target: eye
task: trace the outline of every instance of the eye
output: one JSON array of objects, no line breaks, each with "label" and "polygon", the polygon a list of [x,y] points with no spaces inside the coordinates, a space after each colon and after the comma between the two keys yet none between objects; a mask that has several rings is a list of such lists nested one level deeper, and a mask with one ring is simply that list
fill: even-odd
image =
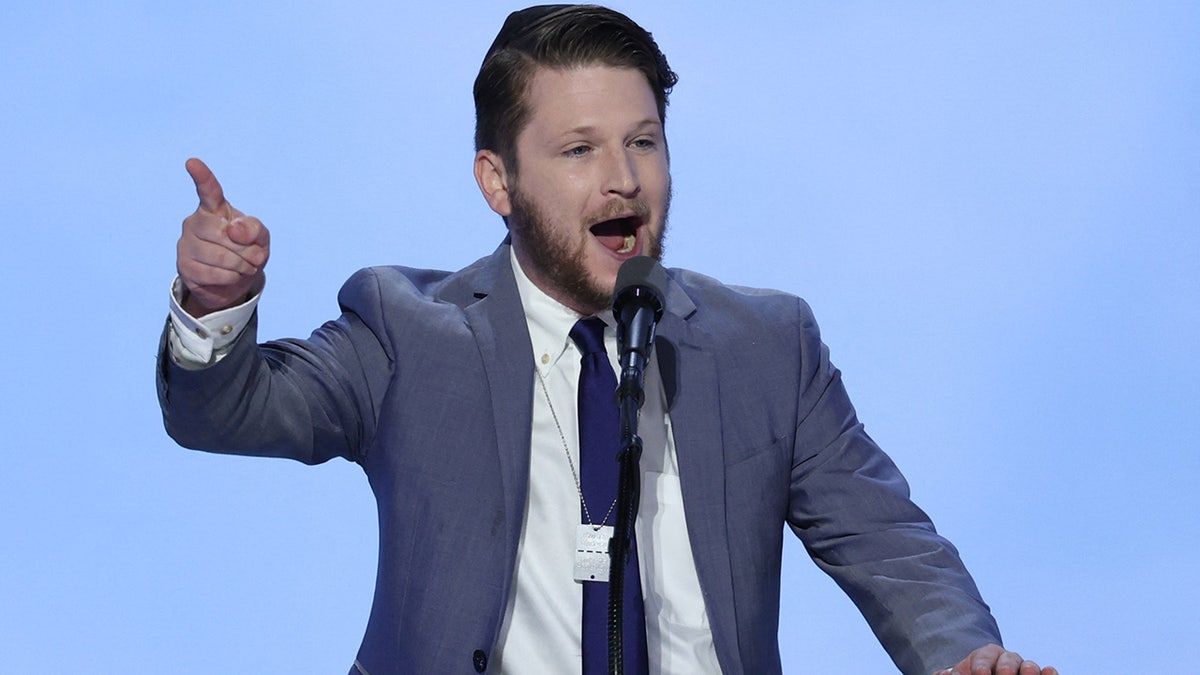
[{"label": "eye", "polygon": [[658,146],[655,139],[647,137],[640,137],[633,140],[630,144],[633,148],[643,150],[651,150]]},{"label": "eye", "polygon": [[573,146],[567,149],[563,154],[569,157],[582,157],[591,152],[591,146],[580,144],[582,145]]}]

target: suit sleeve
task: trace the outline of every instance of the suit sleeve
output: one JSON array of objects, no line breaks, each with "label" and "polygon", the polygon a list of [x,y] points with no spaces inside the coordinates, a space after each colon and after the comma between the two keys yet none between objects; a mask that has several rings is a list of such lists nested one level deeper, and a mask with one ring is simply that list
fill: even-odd
[{"label": "suit sleeve", "polygon": [[895,464],[864,431],[845,390],[838,370],[832,364],[808,305],[799,300],[800,382],[790,484],[789,522],[819,567],[831,576],[856,604],[889,654],[905,674],[918,675],[953,665],[976,647],[1000,640],[998,628],[953,545],[938,534],[928,516],[911,501],[908,485]]},{"label": "suit sleeve", "polygon": [[377,316],[381,313],[376,278],[369,272],[360,272],[348,281],[340,296],[344,312],[337,320],[326,323],[305,340],[283,340],[256,344],[257,314],[223,359],[205,369],[189,370],[176,365],[166,351],[166,329],[160,342],[157,372],[158,395],[166,429],[184,447],[224,453],[291,458],[312,465],[338,456],[360,462],[374,434],[376,414],[395,361],[385,338],[367,327],[362,315]]}]

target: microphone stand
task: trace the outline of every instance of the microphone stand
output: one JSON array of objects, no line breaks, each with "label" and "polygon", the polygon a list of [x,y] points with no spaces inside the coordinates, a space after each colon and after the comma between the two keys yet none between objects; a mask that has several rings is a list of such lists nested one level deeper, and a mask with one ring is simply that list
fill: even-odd
[{"label": "microphone stand", "polygon": [[641,364],[623,366],[617,395],[621,424],[621,446],[618,455],[619,466],[616,517],[613,536],[609,544],[610,563],[608,621],[609,675],[623,675],[623,603],[626,563],[629,556],[634,535],[633,528],[640,501],[639,465],[643,449],[642,439],[637,435],[638,415],[644,396]]}]

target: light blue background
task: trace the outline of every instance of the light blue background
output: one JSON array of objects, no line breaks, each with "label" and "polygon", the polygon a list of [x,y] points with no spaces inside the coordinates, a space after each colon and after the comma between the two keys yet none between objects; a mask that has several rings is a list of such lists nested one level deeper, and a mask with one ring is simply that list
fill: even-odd
[{"label": "light blue background", "polygon": [[[737,283],[787,289],[810,300],[867,428],[906,471],[917,499],[959,546],[1012,647],[1077,675],[1187,671],[1200,619],[1197,477],[1200,473],[1200,3],[1126,1],[912,2],[616,3],[654,33],[681,77],[668,116],[676,195],[666,261]],[[484,51],[511,7],[492,3],[199,2],[9,2],[0,12],[0,283],[3,454],[0,463],[0,672],[125,673],[345,673],[366,623],[375,570],[376,526],[372,496],[358,468],[340,460],[320,467],[183,451],[162,432],[153,386],[155,347],[164,321],[179,223],[197,201],[182,164],[192,154],[209,161],[234,205],[265,220],[275,237],[261,324],[264,337],[303,335],[336,312],[336,288],[357,267],[388,262],[455,269],[494,249],[503,231],[472,183],[472,81]],[[788,549],[781,640],[787,672],[874,675],[893,670],[856,611],[793,543]]]}]

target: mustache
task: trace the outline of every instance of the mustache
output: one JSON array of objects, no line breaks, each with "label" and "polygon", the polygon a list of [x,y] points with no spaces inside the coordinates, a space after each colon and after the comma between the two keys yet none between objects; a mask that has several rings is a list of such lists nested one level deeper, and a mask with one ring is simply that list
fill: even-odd
[{"label": "mustache", "polygon": [[643,224],[649,220],[651,213],[650,206],[642,199],[638,199],[614,201],[608,204],[599,212],[585,221],[585,225],[590,227],[600,223],[616,219],[635,218]]}]

